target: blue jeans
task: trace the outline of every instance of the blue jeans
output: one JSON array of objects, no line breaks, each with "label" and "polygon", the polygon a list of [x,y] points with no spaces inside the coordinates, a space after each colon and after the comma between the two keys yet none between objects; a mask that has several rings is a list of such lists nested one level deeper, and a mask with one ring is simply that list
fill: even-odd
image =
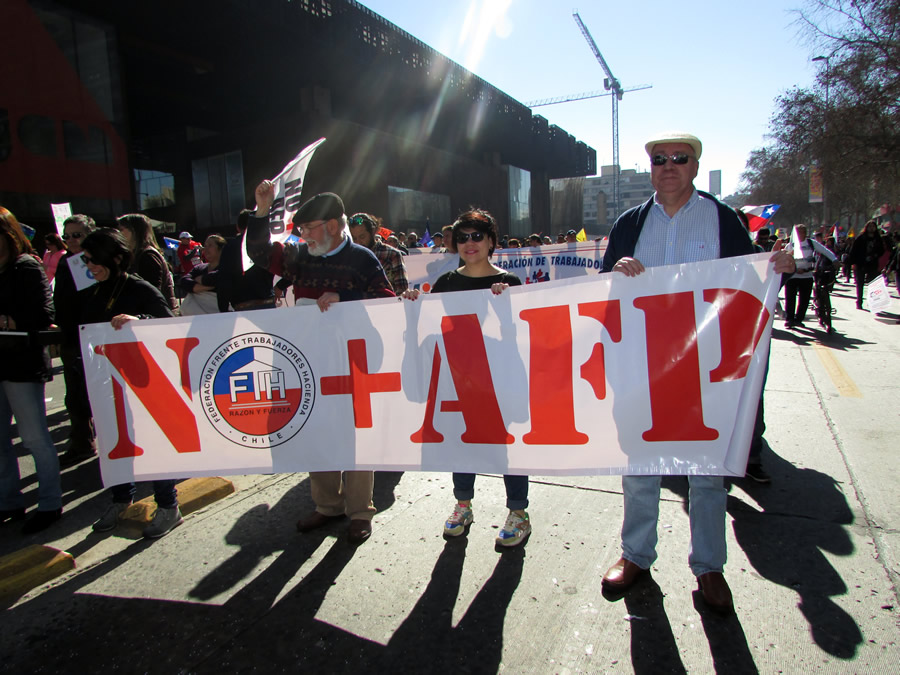
[{"label": "blue jeans", "polygon": [[[528,476],[512,475],[503,475],[507,497],[506,507],[512,510],[523,510],[528,507]],[[474,496],[474,486],[476,474],[458,473],[453,473],[454,497],[458,500],[471,500]]]},{"label": "blue jeans", "polygon": [[[153,480],[154,497],[158,508],[174,508],[178,504],[177,500],[176,481],[168,479],[166,480]],[[110,489],[114,503],[128,503],[132,502],[136,492],[136,487],[135,483],[127,483],[114,486]]]},{"label": "blue jeans", "polygon": [[[689,486],[689,514],[691,537],[689,564],[696,577],[709,572],[722,572],[726,561],[725,520],[727,494],[722,476],[688,476]],[[657,529],[661,476],[623,476],[624,516],[622,531],[622,556],[647,570],[656,559]]]},{"label": "blue jeans", "polygon": [[54,511],[62,508],[60,472],[58,456],[47,426],[44,395],[45,387],[44,382],[17,382],[3,381],[0,385],[0,510],[10,510],[24,508],[25,502],[20,486],[20,476],[17,456],[12,447],[11,427],[14,415],[18,433],[24,445],[33,456],[38,484],[38,511]]}]

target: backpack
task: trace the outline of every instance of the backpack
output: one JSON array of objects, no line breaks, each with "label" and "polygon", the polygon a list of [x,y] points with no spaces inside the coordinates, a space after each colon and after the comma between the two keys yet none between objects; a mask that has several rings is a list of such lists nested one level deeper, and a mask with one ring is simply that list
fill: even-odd
[{"label": "backpack", "polygon": [[821,286],[832,287],[836,281],[836,272],[833,262],[823,255],[817,253],[813,275],[815,282]]}]

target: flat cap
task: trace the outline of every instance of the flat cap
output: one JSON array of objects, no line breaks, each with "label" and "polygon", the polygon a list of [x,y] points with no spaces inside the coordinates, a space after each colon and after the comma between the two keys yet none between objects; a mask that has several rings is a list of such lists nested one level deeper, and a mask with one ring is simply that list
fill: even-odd
[{"label": "flat cap", "polygon": [[316,195],[310,199],[306,201],[294,215],[292,221],[294,225],[299,225],[305,223],[322,220],[340,219],[345,213],[344,204],[341,198],[337,194],[329,192],[325,192]]},{"label": "flat cap", "polygon": [[650,138],[645,145],[645,149],[648,155],[652,155],[654,145],[669,143],[683,143],[688,145],[693,149],[696,159],[700,158],[702,151],[702,144],[699,138],[689,133],[677,131],[672,131],[659,134]]}]

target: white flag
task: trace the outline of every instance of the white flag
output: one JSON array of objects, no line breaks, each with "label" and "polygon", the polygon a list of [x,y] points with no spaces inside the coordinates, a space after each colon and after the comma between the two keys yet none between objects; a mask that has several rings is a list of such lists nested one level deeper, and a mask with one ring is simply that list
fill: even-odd
[{"label": "white flag", "polygon": [[[307,146],[293,159],[284,168],[278,175],[270,180],[274,183],[275,191],[275,197],[269,213],[269,226],[272,240],[283,242],[292,234],[290,224],[294,215],[301,205],[301,194],[305,174],[314,152],[326,139],[322,137],[312,144]],[[245,271],[253,265],[247,253],[245,230],[242,243],[242,263]]]}]

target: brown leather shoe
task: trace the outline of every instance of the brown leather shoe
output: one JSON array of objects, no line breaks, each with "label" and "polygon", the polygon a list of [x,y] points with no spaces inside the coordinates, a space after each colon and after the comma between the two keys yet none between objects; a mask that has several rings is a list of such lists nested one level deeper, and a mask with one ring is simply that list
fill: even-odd
[{"label": "brown leather shoe", "polygon": [[359,545],[368,539],[372,532],[371,520],[359,519],[352,519],[348,531],[348,541],[352,544]]},{"label": "brown leather shoe", "polygon": [[633,585],[637,578],[647,571],[633,562],[622,557],[607,571],[602,580],[602,588],[612,592],[623,592]]},{"label": "brown leather shoe", "polygon": [[722,573],[718,572],[709,572],[698,577],[698,582],[704,601],[709,607],[715,611],[726,614],[733,612],[733,598],[729,587]]},{"label": "brown leather shoe", "polygon": [[314,511],[313,513],[306,517],[299,520],[296,524],[297,531],[303,533],[322,527],[337,519],[343,518],[343,515],[335,516],[328,516],[317,511]]}]

